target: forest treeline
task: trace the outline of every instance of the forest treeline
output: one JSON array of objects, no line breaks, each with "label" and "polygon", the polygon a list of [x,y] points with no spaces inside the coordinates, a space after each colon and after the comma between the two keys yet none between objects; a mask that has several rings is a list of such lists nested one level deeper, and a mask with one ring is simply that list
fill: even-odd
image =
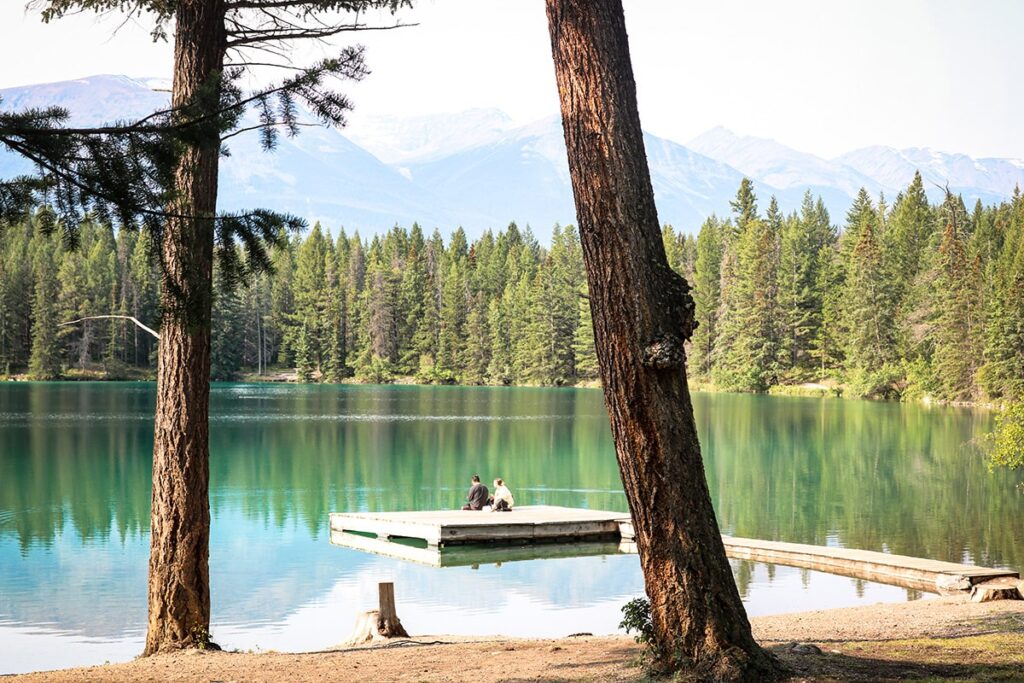
[{"label": "forest treeline", "polygon": [[[709,217],[695,237],[666,226],[662,231],[670,264],[692,284],[698,324],[689,352],[690,378],[724,390],[765,391],[774,386],[833,380],[845,386],[845,395],[960,400],[1000,400],[1020,395],[1024,387],[1024,199],[1019,191],[1000,205],[967,207],[957,195],[931,205],[919,176],[890,202],[861,190],[840,229],[820,200],[807,193],[799,210],[783,215],[773,197],[762,213],[749,181],[742,182],[727,218]],[[489,230],[471,244],[460,227],[446,241],[437,229],[427,237],[417,224],[366,239],[343,230],[335,237],[318,225],[272,253],[273,272],[254,274],[231,289],[218,280],[213,317],[213,377],[219,380],[296,368],[300,381],[391,381],[402,376],[435,383],[567,385],[596,379],[597,372],[580,241],[573,226],[554,227],[549,246],[542,246],[530,231],[513,225],[495,234]],[[47,237],[29,220],[0,230],[0,372],[56,379],[71,369],[102,369],[114,377],[153,367],[155,340],[125,320],[95,320],[61,328],[59,323],[95,315],[130,315],[155,328],[158,323],[158,277],[147,235],[85,224],[72,251],[57,234]]]}]

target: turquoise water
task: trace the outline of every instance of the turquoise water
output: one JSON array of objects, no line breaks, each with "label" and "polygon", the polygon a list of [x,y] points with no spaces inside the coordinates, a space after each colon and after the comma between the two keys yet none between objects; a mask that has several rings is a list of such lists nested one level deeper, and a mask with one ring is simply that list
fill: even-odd
[{"label": "turquoise water", "polygon": [[[643,591],[636,556],[595,556],[436,569],[335,547],[328,541],[327,512],[452,507],[461,504],[469,474],[506,478],[520,504],[553,504],[626,510],[600,391],[568,389],[255,385],[215,384],[211,402],[211,569],[214,639],[226,648],[296,651],[326,647],[347,638],[358,612],[374,606],[377,581],[394,580],[400,616],[411,634],[490,633],[557,636],[581,631],[615,633],[622,604]],[[724,532],[742,536],[863,548],[992,565],[1022,566],[1024,498],[1015,492],[1013,474],[987,472],[978,443],[993,421],[989,412],[851,401],[711,394],[694,395],[710,486]],[[0,673],[129,659],[141,651],[146,618],[146,573],[154,390],[152,384],[0,384]],[[754,615],[921,597],[911,591],[803,570],[734,561],[735,574],[749,612]]]}]

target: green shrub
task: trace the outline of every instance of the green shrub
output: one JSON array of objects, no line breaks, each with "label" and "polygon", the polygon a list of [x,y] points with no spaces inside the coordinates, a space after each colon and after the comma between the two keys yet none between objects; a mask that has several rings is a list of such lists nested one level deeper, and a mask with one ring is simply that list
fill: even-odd
[{"label": "green shrub", "polygon": [[1024,468],[1024,400],[1013,404],[998,418],[995,431],[989,437],[992,447],[989,456],[989,462],[990,468],[1001,467],[1009,468],[1014,470]]}]

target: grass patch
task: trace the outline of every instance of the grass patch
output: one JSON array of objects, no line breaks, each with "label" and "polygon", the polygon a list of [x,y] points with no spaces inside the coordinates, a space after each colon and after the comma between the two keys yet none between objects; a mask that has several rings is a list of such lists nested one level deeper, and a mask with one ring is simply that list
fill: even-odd
[{"label": "grass patch", "polygon": [[911,680],[932,682],[961,681],[994,682],[1021,681],[1024,676],[1024,633],[1017,631],[950,638],[923,638],[904,640],[837,643],[827,644],[822,655],[798,655],[790,653],[784,645],[771,648],[798,678],[811,681],[892,681]]}]

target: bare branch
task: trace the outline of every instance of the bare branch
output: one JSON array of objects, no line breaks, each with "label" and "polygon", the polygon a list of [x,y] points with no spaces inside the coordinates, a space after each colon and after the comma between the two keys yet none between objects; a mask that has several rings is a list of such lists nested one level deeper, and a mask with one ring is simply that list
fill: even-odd
[{"label": "bare branch", "polygon": [[60,323],[58,327],[73,325],[90,320],[103,319],[120,319],[129,320],[142,329],[150,334],[158,340],[160,339],[159,333],[147,326],[134,317],[125,315],[97,315],[84,317],[76,320]]},{"label": "bare branch", "polygon": [[237,35],[242,37],[227,41],[228,49],[241,46],[269,42],[305,39],[321,40],[345,32],[384,31],[415,26],[418,24],[397,23],[389,26],[364,26],[349,25],[327,29],[311,29],[299,31],[244,29],[237,31],[228,31],[228,35]]},{"label": "bare branch", "polygon": [[296,126],[311,127],[321,127],[321,124],[304,122],[285,123],[283,122],[277,122],[266,124],[255,124],[250,126],[237,129],[228,134],[221,137],[220,140],[223,142],[240,134],[247,132],[274,127]]}]

